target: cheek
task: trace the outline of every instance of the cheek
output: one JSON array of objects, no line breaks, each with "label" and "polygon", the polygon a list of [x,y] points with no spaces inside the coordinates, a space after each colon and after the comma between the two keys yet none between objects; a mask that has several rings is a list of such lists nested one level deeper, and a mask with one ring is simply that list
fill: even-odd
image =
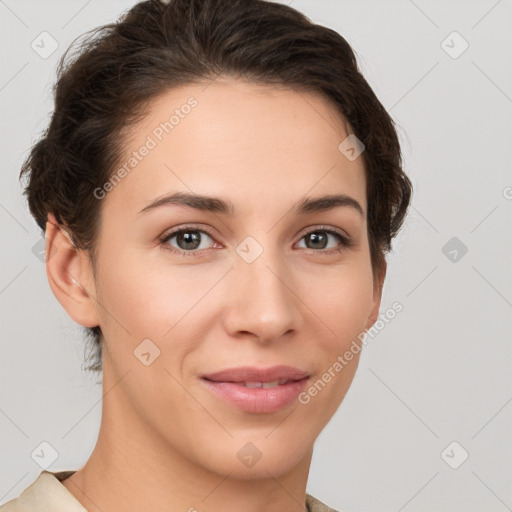
[{"label": "cheek", "polygon": [[189,319],[195,316],[207,301],[201,301],[208,291],[222,275],[224,269],[199,272],[198,267],[182,265],[170,265],[153,263],[150,258],[145,260],[139,256],[126,252],[111,265],[105,264],[99,276],[98,296],[102,307],[102,318],[105,335],[110,332],[110,339],[129,338],[134,346],[145,338],[151,338],[158,346],[168,345],[187,326],[191,330]]},{"label": "cheek", "polygon": [[163,281],[162,274],[154,271],[150,266],[142,264],[140,259],[135,258],[128,252],[117,252],[120,256],[114,258],[114,251],[109,251],[107,256],[102,262],[98,272],[97,281],[98,299],[102,322],[101,326],[107,340],[130,337],[135,344],[137,340],[162,334],[164,327],[156,320],[164,318],[163,309],[170,310],[168,306],[175,296],[175,291]]},{"label": "cheek", "polygon": [[315,314],[311,316],[311,323],[316,315],[319,319],[318,331],[310,332],[315,341],[315,349],[312,355],[316,360],[317,375],[311,385],[299,399],[299,403],[303,404],[310,413],[318,418],[321,425],[326,424],[339,407],[351,385],[358,366],[361,352],[363,348],[359,336],[365,329],[368,317],[373,307],[373,282],[371,272],[361,266],[360,272],[353,268],[338,272],[336,279],[319,280],[318,285],[324,285],[309,293],[308,305]]},{"label": "cheek", "polygon": [[334,337],[338,343],[345,341],[363,331],[374,304],[373,300],[373,280],[370,268],[365,265],[349,266],[322,278],[317,280],[316,284],[310,283],[306,297],[308,305],[311,304],[311,309],[325,324],[328,333]]}]

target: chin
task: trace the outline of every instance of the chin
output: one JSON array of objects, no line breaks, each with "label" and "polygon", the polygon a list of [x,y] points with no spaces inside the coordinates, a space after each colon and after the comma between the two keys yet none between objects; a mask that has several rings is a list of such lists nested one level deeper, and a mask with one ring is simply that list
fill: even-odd
[{"label": "chin", "polygon": [[272,429],[265,429],[260,436],[254,435],[250,437],[252,441],[246,436],[242,439],[238,438],[230,441],[229,445],[219,452],[212,453],[206,464],[220,474],[230,474],[230,478],[243,480],[262,479],[268,479],[270,475],[277,478],[291,471],[305,459],[309,460],[314,446],[304,449],[307,444],[298,441],[291,443],[288,435],[288,442],[283,441],[282,437],[277,436],[273,439],[275,432],[268,437]]}]

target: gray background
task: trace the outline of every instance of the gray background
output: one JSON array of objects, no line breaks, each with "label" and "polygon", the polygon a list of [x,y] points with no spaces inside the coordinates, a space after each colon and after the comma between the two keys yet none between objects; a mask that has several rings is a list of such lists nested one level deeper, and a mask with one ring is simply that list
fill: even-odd
[{"label": "gray background", "polygon": [[[339,410],[317,441],[307,491],[334,508],[350,511],[512,511],[511,383],[512,241],[512,1],[357,0],[339,1],[286,1],[318,22],[339,31],[356,50],[363,73],[399,126],[406,170],[415,188],[410,215],[388,258],[388,274],[383,295],[382,312],[398,300],[405,308],[366,345],[354,383]],[[125,0],[45,1],[0,0],[1,41],[0,110],[0,153],[1,157],[0,220],[2,239],[0,285],[1,356],[0,439],[0,504],[18,495],[42,471],[30,455],[45,440],[58,450],[58,458],[48,470],[80,468],[94,448],[101,415],[101,386],[82,370],[83,346],[79,328],[68,318],[48,286],[44,264],[32,251],[42,236],[29,214],[18,183],[18,171],[31,143],[45,126],[52,106],[51,92],[57,60],[73,39],[87,30],[110,21],[135,2]],[[49,32],[59,45],[52,55],[43,59],[30,46],[43,30]],[[463,54],[463,40],[453,35],[442,43],[455,30],[470,44]]]}]

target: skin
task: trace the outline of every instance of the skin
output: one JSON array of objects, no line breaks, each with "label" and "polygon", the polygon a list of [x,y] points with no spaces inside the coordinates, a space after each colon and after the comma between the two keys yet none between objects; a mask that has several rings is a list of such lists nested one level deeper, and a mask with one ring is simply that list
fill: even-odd
[{"label": "skin", "polygon": [[[47,226],[47,273],[52,291],[74,321],[84,326],[100,325],[104,335],[102,420],[97,445],[85,465],[62,483],[89,512],[164,510],[175,512],[191,509],[228,512],[293,511],[303,509],[313,444],[340,405],[352,381],[359,361],[359,354],[305,406],[297,401],[277,412],[260,414],[241,411],[208,392],[199,376],[235,366],[288,364],[310,372],[314,383],[378,317],[385,267],[377,276],[372,273],[366,222],[366,185],[363,158],[349,161],[337,148],[348,134],[346,123],[323,96],[222,77],[207,86],[196,84],[173,89],[153,100],[144,120],[135,125],[125,143],[126,157],[142,145],[154,128],[193,95],[199,103],[102,201],[102,218],[95,275],[86,253],[75,249],[50,213]],[[237,210],[234,217],[170,204],[139,216],[138,212],[159,196],[179,190],[229,199]],[[299,199],[345,193],[360,202],[364,215],[346,206],[298,216],[291,209]],[[188,249],[175,237],[160,245],[160,236],[191,223],[202,242],[194,257],[171,252]],[[305,230],[329,226],[353,239],[353,246],[345,249],[336,236],[327,234],[327,246],[313,245]],[[250,265],[235,250],[248,235],[254,238],[264,250]],[[160,349],[160,355],[147,367],[133,353],[147,337]],[[246,468],[236,454],[249,441],[263,454],[255,465]],[[318,253],[321,248],[332,249],[329,254]],[[212,237],[196,230],[210,229]]]}]

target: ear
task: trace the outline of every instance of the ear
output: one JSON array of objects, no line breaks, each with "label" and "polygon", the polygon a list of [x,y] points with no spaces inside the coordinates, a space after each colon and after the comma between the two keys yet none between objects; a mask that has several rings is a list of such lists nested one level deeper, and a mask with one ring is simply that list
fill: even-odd
[{"label": "ear", "polygon": [[77,249],[68,235],[56,220],[53,214],[49,212],[45,231],[46,245],[45,249],[46,269],[50,286],[56,298],[75,322],[86,327],[94,327],[99,325],[97,310],[96,291],[92,267],[85,251]]},{"label": "ear", "polygon": [[387,268],[387,264],[384,259],[381,267],[376,271],[376,275],[374,276],[373,297],[373,301],[374,305],[372,309],[371,313],[367,320],[366,329],[370,329],[377,320],[379,316],[380,307],[382,295],[383,286],[386,274]]}]

